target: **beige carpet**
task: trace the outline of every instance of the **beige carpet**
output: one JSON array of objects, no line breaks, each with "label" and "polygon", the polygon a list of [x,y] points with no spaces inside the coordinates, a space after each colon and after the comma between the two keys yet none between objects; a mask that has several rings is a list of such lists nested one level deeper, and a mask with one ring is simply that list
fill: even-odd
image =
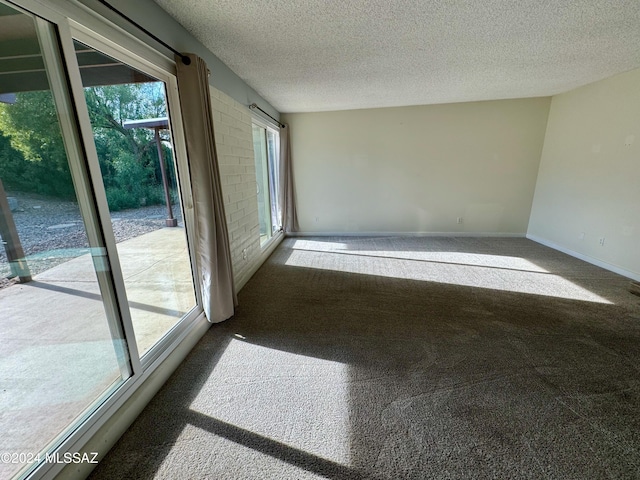
[{"label": "beige carpet", "polygon": [[137,421],[95,471],[92,478],[241,479],[462,479],[471,478],[530,479],[565,479],[638,478],[640,470],[640,298],[628,292],[629,280],[524,239],[484,238],[288,238],[239,294],[240,305],[233,320],[213,326]]}]

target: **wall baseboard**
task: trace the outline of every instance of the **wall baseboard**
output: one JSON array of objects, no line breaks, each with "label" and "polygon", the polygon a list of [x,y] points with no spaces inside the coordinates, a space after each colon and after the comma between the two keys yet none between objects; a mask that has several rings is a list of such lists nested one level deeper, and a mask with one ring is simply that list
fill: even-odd
[{"label": "wall baseboard", "polygon": [[524,238],[526,233],[494,232],[288,232],[287,237],[378,237],[469,237],[493,237],[516,238]]},{"label": "wall baseboard", "polygon": [[640,281],[640,274],[590,256],[574,251],[554,242],[533,234],[527,234],[526,238],[579,259],[618,274],[636,281]]}]

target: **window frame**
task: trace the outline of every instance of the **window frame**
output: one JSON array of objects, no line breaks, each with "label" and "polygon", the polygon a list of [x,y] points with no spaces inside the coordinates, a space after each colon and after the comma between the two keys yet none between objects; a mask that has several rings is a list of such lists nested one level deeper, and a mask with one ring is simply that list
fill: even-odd
[{"label": "window frame", "polygon": [[[282,207],[279,203],[280,191],[282,187],[279,183],[280,179],[279,165],[280,159],[280,130],[278,125],[253,114],[251,123],[265,129],[265,142],[267,157],[267,161],[269,192],[270,202],[275,202],[275,207],[278,217],[278,228],[274,230],[273,225],[273,215],[270,222],[272,224],[270,237],[260,245],[261,251],[268,249],[278,235],[283,229]],[[269,154],[267,132],[270,131],[275,134],[276,142],[276,148],[275,157],[273,161],[277,169],[275,175],[271,171],[273,167]],[[271,180],[274,177],[276,185],[272,185]],[[269,211],[271,212],[274,206],[269,204]],[[254,163],[255,161],[255,150],[254,152]]]},{"label": "window frame", "polygon": [[[100,216],[105,220],[110,218],[109,209],[100,171],[97,152],[95,147],[93,131],[84,99],[84,88],[80,75],[73,40],[77,40],[90,47],[165,83],[168,114],[171,138],[174,148],[177,178],[177,183],[179,187],[188,248],[190,255],[192,277],[196,302],[194,308],[183,317],[142,357],[138,356],[134,362],[134,373],[139,373],[148,367],[171,341],[174,329],[180,331],[202,311],[202,301],[195,260],[195,219],[185,140],[182,126],[176,76],[168,73],[130,52],[124,52],[113,42],[92,32],[86,28],[73,22],[70,29],[72,40],[65,55],[72,63],[69,73],[75,97],[81,99],[78,103],[78,108],[82,110],[82,117],[80,121],[90,163],[95,169],[92,176],[100,191],[96,198],[102,212],[106,212],[106,217]],[[127,327],[127,344],[136,343],[129,311],[124,281],[122,277],[115,239],[109,222],[103,227],[108,230],[106,240],[111,258],[118,259],[118,268],[116,285],[124,322]]]}]

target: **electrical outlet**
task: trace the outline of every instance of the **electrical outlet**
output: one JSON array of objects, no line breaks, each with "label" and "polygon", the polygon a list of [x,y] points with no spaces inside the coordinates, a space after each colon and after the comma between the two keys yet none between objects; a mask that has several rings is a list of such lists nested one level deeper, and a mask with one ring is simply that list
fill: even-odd
[{"label": "electrical outlet", "polygon": [[463,224],[463,217],[457,217],[457,224]]},{"label": "electrical outlet", "polygon": [[246,248],[242,250],[242,256],[243,260],[246,260],[247,258],[247,250]]},{"label": "electrical outlet", "polygon": [[604,246],[605,242],[605,237],[600,237],[599,240],[599,244],[600,246]]},{"label": "electrical outlet", "polygon": [[315,222],[318,223],[319,222],[319,218],[317,215],[315,218]]},{"label": "electrical outlet", "polygon": [[578,239],[582,241],[585,239],[585,232],[581,232],[579,235]]}]

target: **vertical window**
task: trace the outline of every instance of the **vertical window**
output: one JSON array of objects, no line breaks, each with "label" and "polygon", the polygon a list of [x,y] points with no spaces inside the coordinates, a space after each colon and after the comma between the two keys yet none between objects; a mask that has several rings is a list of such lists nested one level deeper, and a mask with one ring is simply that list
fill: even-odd
[{"label": "vertical window", "polygon": [[56,447],[81,420],[133,373],[113,292],[110,262],[106,255],[105,244],[70,101],[54,28],[46,21],[17,11],[0,3],[0,237],[0,380],[0,452],[27,453],[0,463],[0,478],[8,478],[34,466],[35,458],[27,456]]},{"label": "vertical window", "polygon": [[164,82],[77,41],[75,47],[109,209],[138,351],[143,356],[196,305],[193,279],[180,198],[180,192],[165,93],[166,89]]},{"label": "vertical window", "polygon": [[260,232],[260,242],[263,246],[272,236],[282,228],[281,213],[279,202],[278,181],[279,135],[278,131],[270,127],[253,123],[253,139],[256,170],[258,209]]}]

